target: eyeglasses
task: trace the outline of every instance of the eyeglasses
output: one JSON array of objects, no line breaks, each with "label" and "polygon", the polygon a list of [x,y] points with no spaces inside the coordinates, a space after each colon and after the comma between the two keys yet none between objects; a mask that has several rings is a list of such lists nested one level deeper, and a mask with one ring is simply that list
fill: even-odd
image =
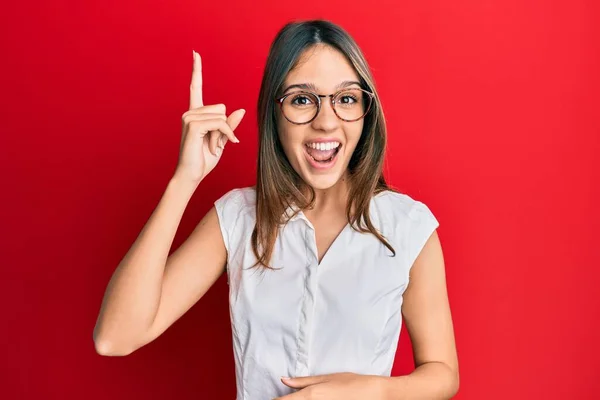
[{"label": "eyeglasses", "polygon": [[330,97],[331,104],[335,114],[340,119],[347,122],[353,122],[361,119],[369,112],[374,100],[374,94],[366,90],[355,88],[348,88],[340,90],[334,94],[322,95],[307,91],[295,92],[289,93],[275,99],[279,103],[283,116],[290,122],[298,125],[310,123],[316,118],[321,109],[321,98]]}]

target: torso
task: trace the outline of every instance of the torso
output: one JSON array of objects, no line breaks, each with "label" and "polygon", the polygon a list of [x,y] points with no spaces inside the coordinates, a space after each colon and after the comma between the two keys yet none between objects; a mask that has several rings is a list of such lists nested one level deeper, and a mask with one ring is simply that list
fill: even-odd
[{"label": "torso", "polygon": [[395,257],[374,235],[358,232],[348,226],[345,210],[321,210],[316,214],[309,210],[297,214],[281,227],[274,246],[271,269],[259,271],[251,266],[257,261],[251,245],[251,236],[256,222],[255,211],[256,193],[251,187],[230,191],[215,203],[228,253],[227,268],[229,288],[229,303],[236,368],[237,400],[250,400],[273,398],[289,394],[294,391],[281,383],[279,376],[308,376],[344,371],[360,374],[390,376],[402,323],[401,310],[404,292],[408,285],[410,267],[426,239],[437,226],[437,221],[424,205],[403,194],[390,192],[374,196],[370,204],[370,215],[373,225],[390,243],[397,253]]},{"label": "torso", "polygon": [[318,253],[318,260],[320,264],[324,256],[335,240],[348,224],[346,215],[336,215],[332,217],[331,215],[325,216],[318,218],[313,218],[307,214],[307,217],[313,225],[315,230],[315,236]]}]

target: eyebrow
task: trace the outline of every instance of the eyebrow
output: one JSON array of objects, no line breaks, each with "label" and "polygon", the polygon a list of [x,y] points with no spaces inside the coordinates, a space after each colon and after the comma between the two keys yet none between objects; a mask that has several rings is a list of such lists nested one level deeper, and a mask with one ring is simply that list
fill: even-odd
[{"label": "eyebrow", "polygon": [[[300,83],[298,84],[293,84],[286,87],[282,94],[285,93],[291,89],[296,88],[315,91],[319,91],[314,83]],[[342,82],[335,87],[335,91],[352,85],[355,84],[360,86],[360,83],[357,81],[349,81],[347,80]]]}]

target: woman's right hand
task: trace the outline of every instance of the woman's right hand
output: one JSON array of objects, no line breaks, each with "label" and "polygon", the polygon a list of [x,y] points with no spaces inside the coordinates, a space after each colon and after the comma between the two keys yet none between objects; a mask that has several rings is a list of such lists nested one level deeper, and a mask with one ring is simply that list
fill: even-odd
[{"label": "woman's right hand", "polygon": [[220,104],[204,106],[202,96],[202,76],[200,55],[194,51],[194,59],[190,91],[190,106],[188,111],[182,115],[182,134],[179,159],[175,174],[198,184],[215,167],[221,156],[226,143],[230,141],[235,143],[239,142],[234,132],[245,114],[245,110],[241,109],[235,111],[226,117],[226,108],[224,104]]}]

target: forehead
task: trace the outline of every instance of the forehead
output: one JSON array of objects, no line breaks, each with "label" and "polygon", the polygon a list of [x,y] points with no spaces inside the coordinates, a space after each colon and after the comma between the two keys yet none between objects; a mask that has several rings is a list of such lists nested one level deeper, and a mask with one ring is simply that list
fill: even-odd
[{"label": "forehead", "polygon": [[347,80],[359,81],[359,77],[351,64],[341,52],[328,46],[318,45],[304,51],[300,57],[297,64],[288,74],[284,82],[286,86],[289,85],[303,83],[313,83],[321,91],[332,91],[340,83]]}]

